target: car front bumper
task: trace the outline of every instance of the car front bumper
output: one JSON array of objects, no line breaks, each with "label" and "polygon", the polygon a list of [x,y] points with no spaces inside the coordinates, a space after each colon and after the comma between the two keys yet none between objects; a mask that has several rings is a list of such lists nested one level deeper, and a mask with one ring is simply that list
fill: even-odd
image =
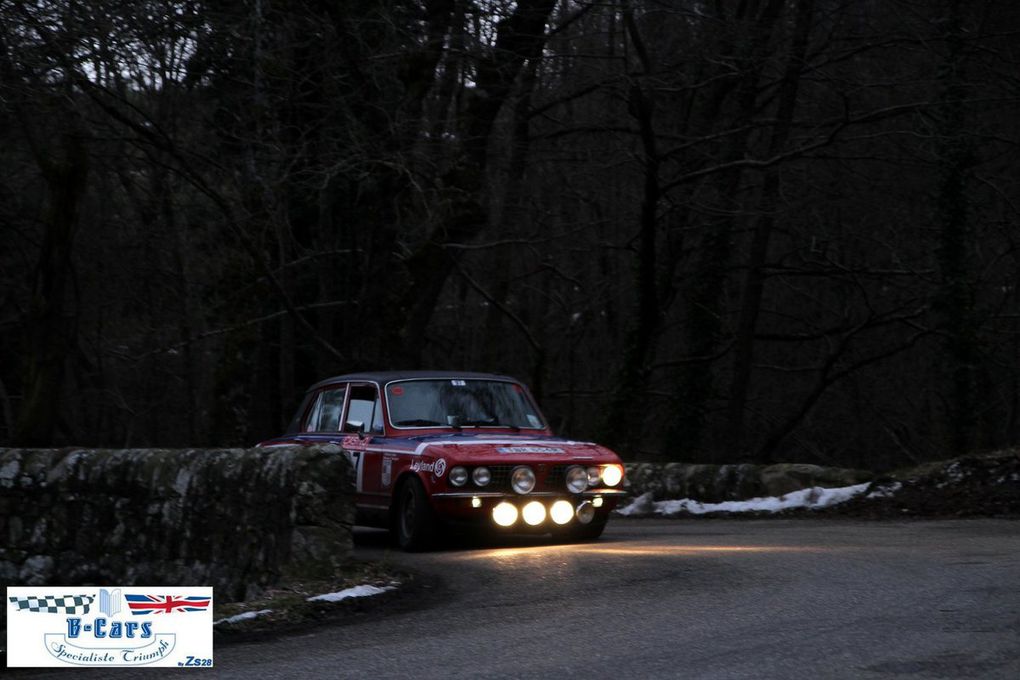
[{"label": "car front bumper", "polygon": [[[561,492],[533,492],[526,494],[518,494],[511,492],[483,491],[464,491],[435,493],[431,497],[434,510],[442,518],[482,525],[490,525],[496,529],[552,530],[586,523],[581,519],[585,514],[584,506],[589,506],[600,517],[607,515],[628,492],[615,489],[594,489],[576,494],[569,494]],[[500,525],[496,518],[496,507],[509,504],[515,508],[517,519],[508,525]],[[569,521],[555,521],[553,507],[563,501],[570,504],[571,514]],[[525,507],[536,503],[542,506],[542,520],[535,523],[526,521]],[[563,518],[562,506],[558,517]]]}]

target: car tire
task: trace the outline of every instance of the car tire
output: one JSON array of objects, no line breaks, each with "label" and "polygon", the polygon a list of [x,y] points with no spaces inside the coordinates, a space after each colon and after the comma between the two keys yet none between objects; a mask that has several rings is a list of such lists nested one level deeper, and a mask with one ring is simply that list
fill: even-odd
[{"label": "car tire", "polygon": [[400,485],[396,495],[395,515],[393,519],[394,531],[399,547],[405,551],[412,552],[424,550],[430,547],[434,541],[436,526],[435,515],[429,502],[424,487],[417,478],[410,478]]},{"label": "car tire", "polygon": [[586,525],[576,524],[567,528],[561,529],[554,533],[559,539],[568,542],[579,542],[592,541],[598,539],[603,532],[607,524],[608,518],[600,518],[596,517],[592,522]]}]

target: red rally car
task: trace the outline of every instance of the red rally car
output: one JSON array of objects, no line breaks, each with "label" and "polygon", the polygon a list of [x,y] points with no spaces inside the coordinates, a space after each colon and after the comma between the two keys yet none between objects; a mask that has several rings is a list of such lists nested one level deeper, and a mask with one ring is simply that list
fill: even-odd
[{"label": "red rally car", "polygon": [[415,550],[427,547],[443,522],[464,522],[490,526],[495,530],[552,533],[569,540],[595,539],[602,533],[610,513],[622,496],[624,469],[620,458],[610,450],[593,443],[555,438],[525,385],[507,376],[462,372],[407,371],[350,374],[323,380],[310,388],[285,435],[258,444],[264,446],[338,444],[356,468],[356,523],[392,529],[402,549]]}]

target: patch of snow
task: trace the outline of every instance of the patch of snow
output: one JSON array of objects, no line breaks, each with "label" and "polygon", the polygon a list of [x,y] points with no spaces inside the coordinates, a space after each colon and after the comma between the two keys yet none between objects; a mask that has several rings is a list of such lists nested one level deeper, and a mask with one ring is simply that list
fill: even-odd
[{"label": "patch of snow", "polygon": [[309,601],[319,601],[336,602],[350,598],[372,596],[380,594],[387,591],[393,590],[397,587],[391,585],[382,587],[367,585],[359,585],[341,591],[317,595],[306,598]]},{"label": "patch of snow", "polygon": [[892,484],[877,487],[865,497],[870,499],[874,498],[890,498],[902,488],[902,484],[899,482],[893,482]]},{"label": "patch of snow", "polygon": [[813,487],[792,492],[779,497],[762,497],[741,501],[729,501],[717,503],[704,503],[690,499],[670,500],[649,503],[652,509],[648,509],[650,495],[646,494],[638,498],[631,504],[617,511],[622,515],[642,514],[650,512],[666,515],[682,512],[693,514],[703,514],[719,512],[739,513],[744,512],[776,512],[797,508],[819,509],[848,501],[865,491],[870,486],[869,482],[846,487],[834,488]]},{"label": "patch of snow", "polygon": [[961,468],[959,462],[954,462],[945,468],[945,473],[950,480],[954,482],[959,482],[963,480],[965,476],[964,472]]},{"label": "patch of snow", "polygon": [[224,618],[213,622],[213,625],[228,624],[236,623],[241,621],[250,620],[270,613],[274,610],[268,609],[262,609],[264,610],[253,611],[241,613],[236,615]]},{"label": "patch of snow", "polygon": [[655,504],[653,500],[653,492],[649,491],[635,498],[630,504],[625,507],[618,509],[617,513],[624,516],[649,514],[655,512]]}]

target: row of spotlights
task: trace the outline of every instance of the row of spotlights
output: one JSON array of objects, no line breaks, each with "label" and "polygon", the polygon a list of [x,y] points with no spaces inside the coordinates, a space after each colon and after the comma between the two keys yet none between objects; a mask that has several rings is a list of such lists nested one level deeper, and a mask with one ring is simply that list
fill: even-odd
[{"label": "row of spotlights", "polygon": [[[528,502],[519,512],[517,507],[511,503],[504,501],[495,506],[492,511],[492,517],[496,524],[505,527],[511,526],[517,521],[519,516],[529,525],[537,526],[543,523],[547,516],[547,511],[544,505],[537,501]],[[588,501],[583,502],[576,508],[567,500],[558,500],[553,503],[548,512],[548,516],[558,525],[566,525],[576,515],[579,521],[585,524],[590,523],[594,516],[594,506]]]}]

